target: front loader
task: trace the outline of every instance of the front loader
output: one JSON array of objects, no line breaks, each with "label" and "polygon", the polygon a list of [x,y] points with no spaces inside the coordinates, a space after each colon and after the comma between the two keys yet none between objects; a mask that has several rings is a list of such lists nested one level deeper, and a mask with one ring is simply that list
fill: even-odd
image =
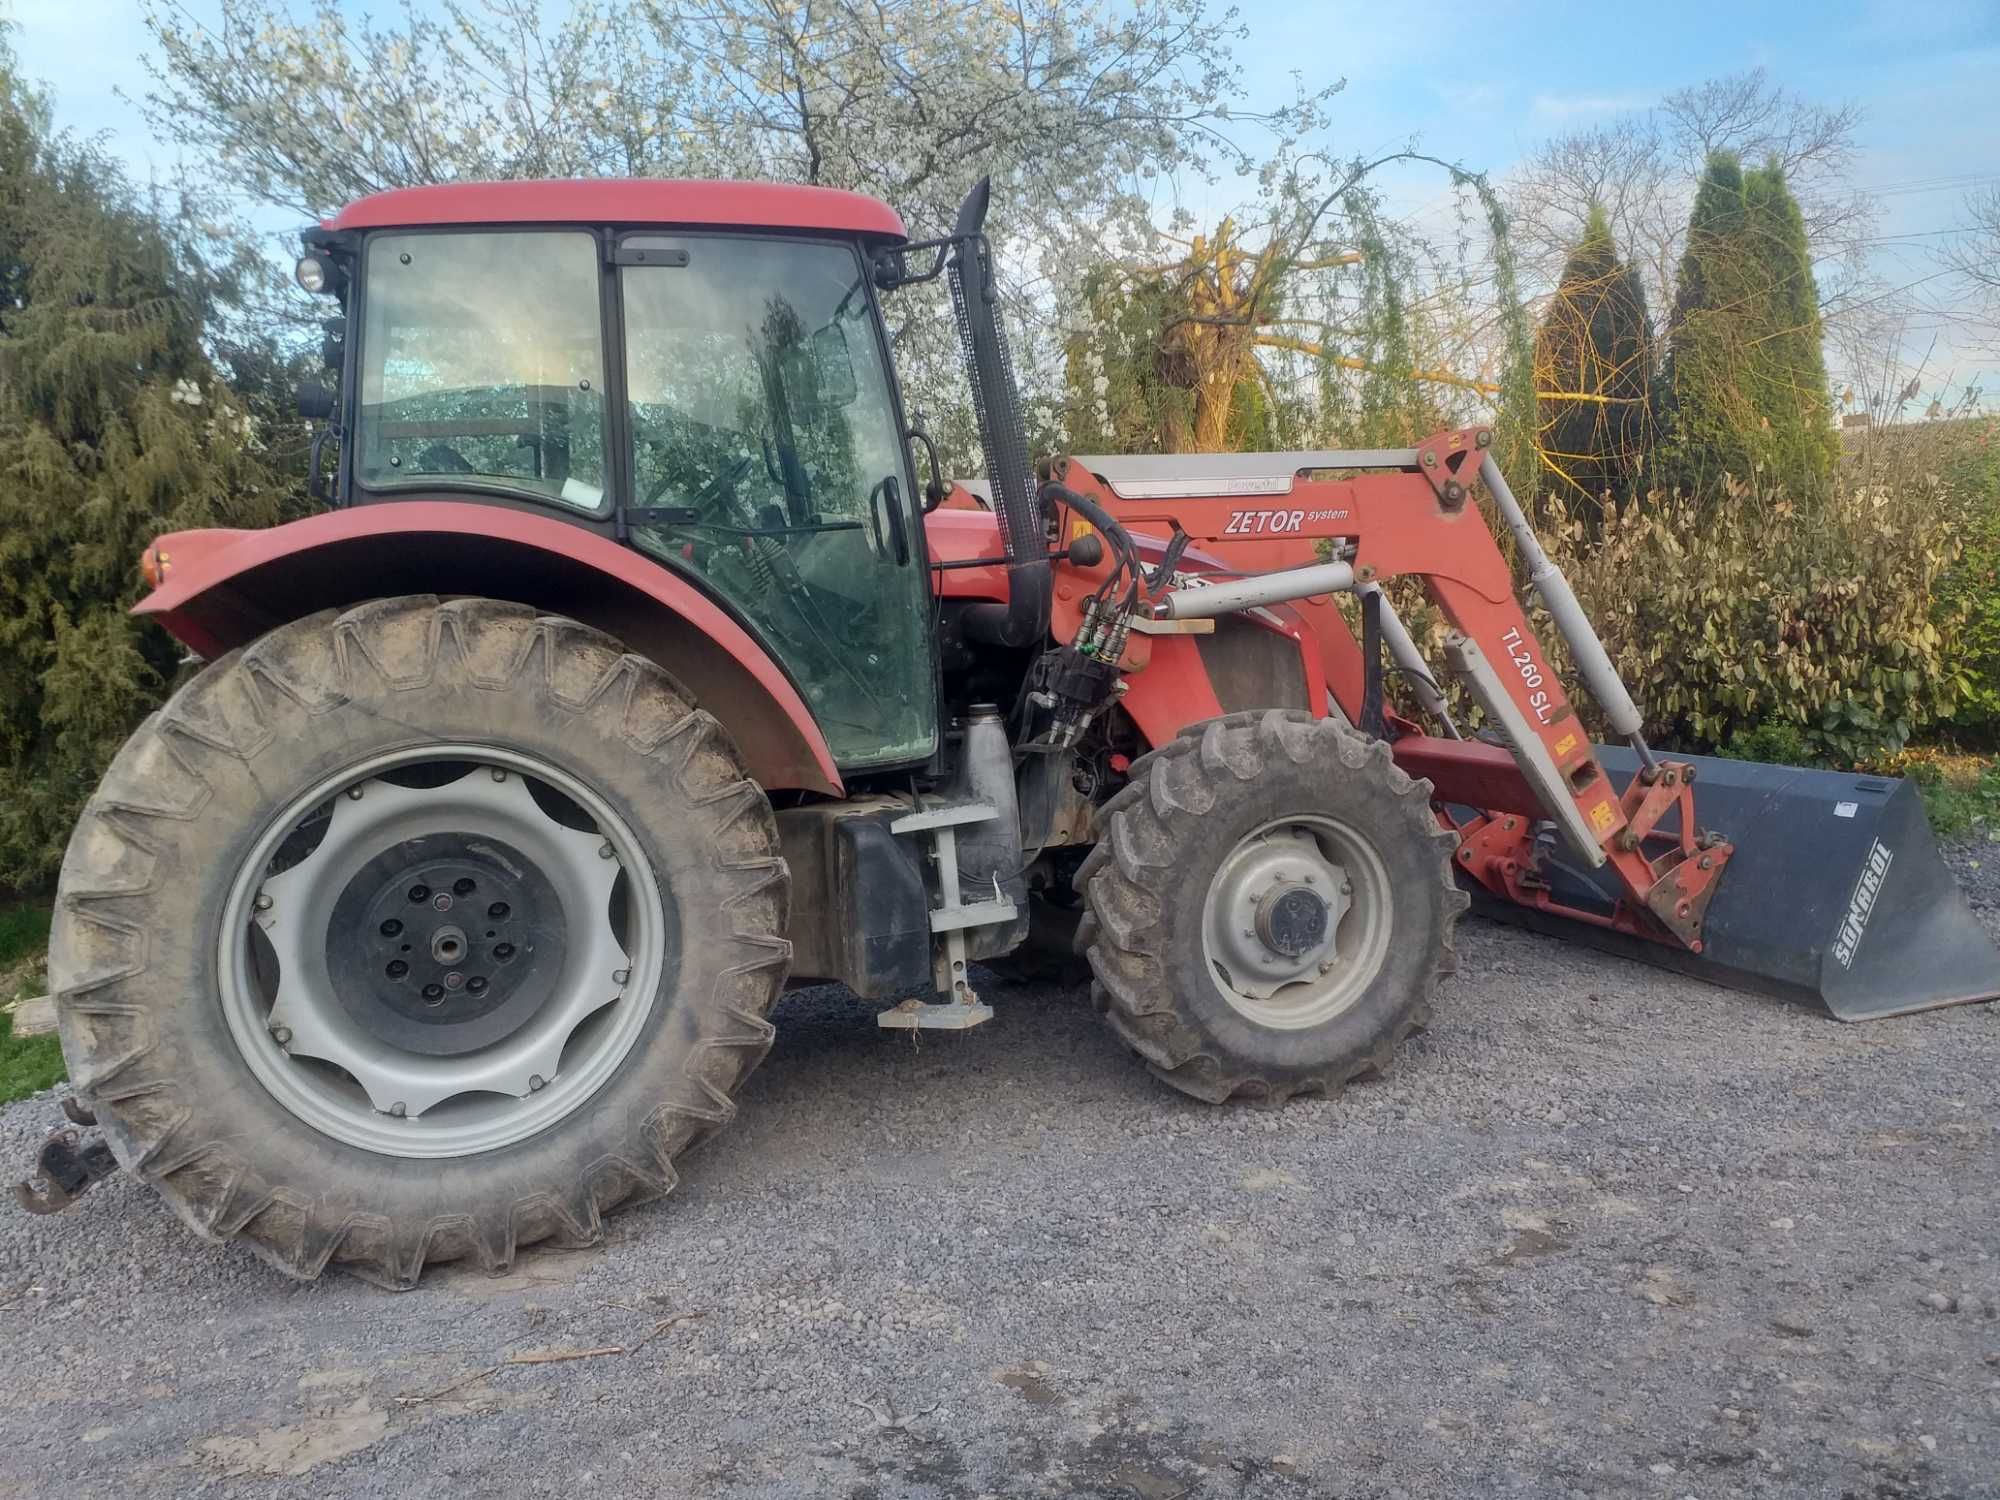
[{"label": "front loader", "polygon": [[[787,983],[842,982],[894,1029],[961,1029],[991,1020],[976,965],[1018,953],[1041,915],[1070,911],[1107,1020],[1165,1082],[1210,1101],[1339,1090],[1424,1021],[1467,899],[1728,983],[1822,1003],[1849,1019],[2000,993],[2000,956],[1967,915],[1899,783],[1655,755],[1603,649],[1506,488],[1484,428],[1439,434],[1410,450],[1030,460],[995,296],[982,184],[948,237],[914,244],[891,209],[853,194],[747,183],[604,182],[464,184],[377,194],[306,233],[300,284],[327,297],[330,388],[302,397],[332,453],[326,511],[272,530],[163,535],[146,550],[140,609],[207,662],[120,751],[79,823],[64,864],[49,966],[79,1109],[193,1229],[309,1279],[332,1263],[394,1288],[453,1258],[503,1270],[525,1245],[595,1241],[604,1212],[672,1188],[677,1154],[718,1128],[774,1034],[766,1015]],[[901,405],[882,308],[915,283],[947,282],[986,458],[982,483],[952,486]],[[1534,636],[1477,496],[1484,490],[1622,747],[1593,746]],[[1452,627],[1441,663],[1422,658],[1381,585],[1416,577]],[[1467,736],[1439,689],[1449,670],[1485,720]],[[88,1185],[52,1179],[33,1207]],[[1334,602],[1356,596],[1358,636]]]}]

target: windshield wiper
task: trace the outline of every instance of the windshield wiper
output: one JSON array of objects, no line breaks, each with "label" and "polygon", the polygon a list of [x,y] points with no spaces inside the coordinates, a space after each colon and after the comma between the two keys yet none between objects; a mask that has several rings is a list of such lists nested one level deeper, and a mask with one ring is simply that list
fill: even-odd
[{"label": "windshield wiper", "polygon": [[857,530],[864,530],[864,523],[856,520],[826,521],[795,525],[767,526],[750,527],[692,517],[687,520],[674,523],[694,528],[719,531],[729,535],[751,537],[766,537]]}]

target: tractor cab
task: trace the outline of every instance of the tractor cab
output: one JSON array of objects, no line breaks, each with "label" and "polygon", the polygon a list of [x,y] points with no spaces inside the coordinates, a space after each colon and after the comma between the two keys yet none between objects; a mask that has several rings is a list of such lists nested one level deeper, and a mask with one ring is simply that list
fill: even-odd
[{"label": "tractor cab", "polygon": [[882,205],[846,193],[742,184],[554,183],[414,188],[365,198],[308,235],[299,281],[343,301],[327,355],[341,367],[332,425],[340,440],[331,498],[338,507],[445,497],[536,509],[612,535],[689,580],[736,618],[795,682],[843,771],[922,763],[935,752],[939,721],[929,597],[903,418],[871,274],[873,251],[904,239],[901,222]]}]

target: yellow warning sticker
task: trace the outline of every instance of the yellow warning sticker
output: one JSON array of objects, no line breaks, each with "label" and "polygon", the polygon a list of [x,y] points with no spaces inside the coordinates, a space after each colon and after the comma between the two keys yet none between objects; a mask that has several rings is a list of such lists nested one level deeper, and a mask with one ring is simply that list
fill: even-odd
[{"label": "yellow warning sticker", "polygon": [[1080,517],[1073,517],[1069,539],[1073,542],[1093,534],[1093,529],[1090,523]]},{"label": "yellow warning sticker", "polygon": [[1561,739],[1554,745],[1554,753],[1558,756],[1566,755],[1575,747],[1577,740],[1575,734],[1568,734]]},{"label": "yellow warning sticker", "polygon": [[1607,800],[1599,803],[1590,810],[1589,817],[1594,830],[1600,834],[1606,832],[1614,823],[1616,815],[1612,804]]}]

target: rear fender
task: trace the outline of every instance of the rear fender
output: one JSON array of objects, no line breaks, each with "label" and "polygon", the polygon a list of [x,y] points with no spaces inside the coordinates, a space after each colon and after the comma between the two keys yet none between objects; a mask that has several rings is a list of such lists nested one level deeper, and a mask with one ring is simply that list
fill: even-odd
[{"label": "rear fender", "polygon": [[258,531],[202,530],[162,536],[147,550],[147,573],[157,586],[135,606],[202,657],[214,658],[303,615],[389,596],[421,594],[481,596],[527,604],[599,628],[670,673],[729,731],[761,786],[843,794],[843,783],[824,737],[798,691],[762,646],[704,593],[666,568],[594,531],[526,511],[458,502],[422,500],[348,508]]}]

